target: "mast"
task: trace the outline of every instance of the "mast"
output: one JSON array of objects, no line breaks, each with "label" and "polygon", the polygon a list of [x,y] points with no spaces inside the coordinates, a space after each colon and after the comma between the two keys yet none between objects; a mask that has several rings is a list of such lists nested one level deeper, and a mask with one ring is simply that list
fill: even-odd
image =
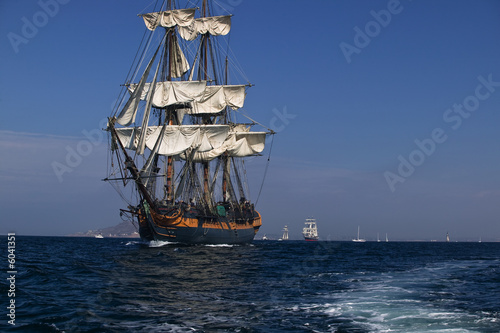
[{"label": "mast", "polygon": [[[202,50],[203,68],[202,72],[204,80],[208,81],[208,42],[210,34],[208,32],[202,35]],[[209,162],[204,161],[206,162],[202,162],[203,170],[203,186],[205,201],[208,205],[212,201],[210,200],[209,177]],[[208,7],[207,0],[203,0],[202,7],[202,17],[207,17],[207,9]],[[203,116],[202,120],[204,124],[210,123],[210,116]]]},{"label": "mast", "polygon": [[[227,202],[227,184],[230,173],[230,167],[229,160],[227,155],[229,154],[225,153],[222,155],[223,169],[222,190],[223,202]],[[227,86],[228,82],[228,59],[226,55],[225,62],[225,83]],[[228,109],[226,105],[226,111],[224,117],[224,123],[227,124],[228,122]]]},{"label": "mast", "polygon": [[154,201],[150,195],[146,187],[142,181],[139,171],[136,166],[132,158],[128,154],[120,139],[119,139],[114,126],[114,119],[109,119],[109,128],[114,142],[118,142],[119,145],[125,157],[125,165],[127,169],[131,172],[132,176],[135,181],[137,188],[139,192],[149,205],[151,207],[157,207]]},{"label": "mast", "polygon": [[[173,160],[172,156],[168,156],[167,159],[166,182],[165,186],[166,188],[166,199],[169,204],[173,202],[173,198],[172,196],[174,188],[173,187],[173,175],[174,173]],[[169,35],[168,42],[169,58],[167,74],[166,81],[172,81],[172,74],[173,38],[175,38],[175,28],[170,28],[166,31]],[[166,107],[165,112],[166,112],[165,116],[166,118],[165,120],[169,125],[173,125],[173,108]],[[168,9],[172,9],[171,0],[168,0]]]}]

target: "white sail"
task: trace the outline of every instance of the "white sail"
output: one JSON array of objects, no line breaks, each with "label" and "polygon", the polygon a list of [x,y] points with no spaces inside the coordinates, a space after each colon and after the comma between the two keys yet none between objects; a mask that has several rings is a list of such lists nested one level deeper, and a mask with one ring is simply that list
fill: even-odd
[{"label": "white sail", "polygon": [[195,12],[195,8],[190,8],[188,9],[181,9],[150,13],[139,15],[143,17],[145,23],[147,28],[152,31],[156,29],[159,26],[169,28],[167,27],[180,26],[190,26],[193,22]]},{"label": "white sail", "polygon": [[263,151],[265,147],[266,132],[250,132],[246,133],[236,133],[236,142],[227,150],[230,156],[235,157],[243,157],[255,155]]},{"label": "white sail", "polygon": [[[156,83],[155,93],[153,100],[153,106],[161,108],[170,105],[189,102],[202,99],[206,86],[206,81],[166,81]],[[141,99],[145,99],[149,90],[151,85],[150,83],[146,83],[142,92]],[[134,94],[137,88],[138,84],[130,84],[128,89],[131,94]]]},{"label": "white sail", "polygon": [[308,218],[305,223],[305,227],[303,229],[303,235],[306,240],[317,240],[318,238],[318,234],[316,220],[313,218]]},{"label": "white sail", "polygon": [[[157,155],[159,147],[162,141],[158,139],[155,145],[151,151],[151,153],[143,167],[140,172],[140,176],[144,177],[143,182],[145,186],[149,183],[150,180],[149,177],[152,173],[155,158]],[[161,127],[160,136],[160,137],[164,135],[167,126],[166,124]]]},{"label": "white sail", "polygon": [[172,53],[170,61],[171,71],[171,78],[179,78],[187,72],[190,68],[189,64],[177,41],[177,38],[173,38],[173,46]]},{"label": "white sail", "polygon": [[117,118],[117,123],[123,126],[127,126],[134,122],[139,104],[140,100],[146,97],[147,91],[146,93],[144,88],[147,83],[146,82],[148,76],[153,63],[155,59],[159,49],[158,47],[153,57],[150,61],[138,84],[135,84],[135,88],[125,106],[120,113]]},{"label": "white sail", "polygon": [[[203,147],[210,150],[217,149],[225,143],[229,133],[229,125],[168,125],[162,133],[163,126],[148,126],[145,136],[146,147],[160,155],[171,156],[180,154],[191,148],[196,149]],[[116,128],[117,136],[126,149],[137,150],[139,138],[141,136],[142,128],[138,127],[132,128]],[[158,148],[154,149],[157,142],[161,142]]]},{"label": "white sail", "polygon": [[121,142],[125,149],[134,150],[136,150],[138,145],[138,140],[140,135],[141,129],[140,127],[132,127],[128,128],[116,128],[115,130],[118,138],[117,139]]},{"label": "white sail", "polygon": [[209,33],[215,36],[228,34],[231,28],[231,16],[216,16],[214,17],[204,17],[195,19],[188,25],[179,26],[179,33],[182,38],[186,40],[191,41],[197,38],[198,34],[204,34]]},{"label": "white sail", "polygon": [[245,91],[245,85],[215,85],[211,86],[207,86],[201,99],[192,103],[192,109],[187,113],[194,114],[202,114],[217,113],[223,111],[227,105],[228,106],[235,110],[243,107],[246,94]]},{"label": "white sail", "polygon": [[366,240],[365,239],[361,239],[360,236],[360,228],[358,225],[358,232],[357,237],[356,239],[352,239],[353,242],[366,242]]},{"label": "white sail", "polygon": [[[165,82],[157,82],[153,102],[154,107],[164,107],[170,105],[188,102],[192,102],[192,108],[185,111],[190,114],[202,114],[217,113],[223,110],[228,106],[235,110],[243,107],[246,95],[245,89],[245,85],[217,85],[207,86],[205,81],[169,81]],[[150,83],[146,83],[141,94],[141,99],[145,100],[150,88]],[[138,86],[137,84],[130,84],[128,88],[130,93],[133,94]]]},{"label": "white sail", "polygon": [[[150,114],[151,110],[152,100],[154,96],[154,90],[152,89],[148,92],[147,97],[147,101],[145,110],[142,122],[142,128],[146,128],[148,126]],[[139,138],[138,149],[138,154],[144,154],[145,144],[146,138],[146,134],[143,130]],[[160,64],[159,63],[152,82],[156,82],[158,74],[160,68]]]},{"label": "white sail", "polygon": [[[225,141],[219,146],[211,150],[205,151],[197,150],[192,156],[193,162],[209,162],[227,152],[229,157],[245,157],[255,155],[263,151],[265,147],[266,132],[230,132]],[[186,154],[182,154],[180,158],[186,159]]]}]

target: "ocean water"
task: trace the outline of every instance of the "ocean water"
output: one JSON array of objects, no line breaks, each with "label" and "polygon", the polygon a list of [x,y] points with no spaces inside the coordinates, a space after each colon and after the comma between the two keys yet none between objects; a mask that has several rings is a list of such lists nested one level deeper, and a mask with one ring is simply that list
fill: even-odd
[{"label": "ocean water", "polygon": [[[2,307],[4,312],[0,331],[27,332],[500,332],[500,243],[444,243],[376,242],[359,243],[347,242],[259,241],[243,246],[188,246],[164,243],[149,244],[127,239],[110,239],[16,236],[15,253],[15,297],[6,297],[9,281],[2,278]],[[15,299],[15,326],[8,323],[7,306],[10,299]],[[7,239],[2,253],[7,258]]]}]

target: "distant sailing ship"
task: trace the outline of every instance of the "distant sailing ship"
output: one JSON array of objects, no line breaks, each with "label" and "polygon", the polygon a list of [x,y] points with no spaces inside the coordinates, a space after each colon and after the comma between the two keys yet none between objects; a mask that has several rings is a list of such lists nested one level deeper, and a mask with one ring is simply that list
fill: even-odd
[{"label": "distant sailing ship", "polygon": [[[230,49],[218,39],[230,32],[231,16],[210,16],[213,9],[207,0],[202,0],[200,8],[177,9],[177,1],[165,0],[160,10],[141,15],[148,30],[138,59],[124,85],[124,92],[108,122],[107,130],[110,136],[109,174],[106,178],[128,203],[128,209],[122,209],[120,213],[137,222],[140,236],[144,241],[160,240],[187,243],[231,244],[251,242],[262,224],[261,216],[249,199],[243,157],[258,156],[264,149],[266,137],[274,132],[246,116],[245,122],[237,121],[235,111],[243,106],[249,84],[229,84],[228,58],[222,52]],[[251,132],[253,125],[260,125],[264,130]],[[131,193],[122,193],[123,189],[131,189]],[[188,61],[186,54],[192,56]]]},{"label": "distant sailing ship", "polygon": [[360,228],[358,225],[358,232],[357,237],[356,239],[352,239],[353,242],[366,242],[366,240],[364,239],[360,239]]},{"label": "distant sailing ship", "polygon": [[285,225],[283,230],[283,234],[282,238],[279,239],[279,241],[286,240],[290,239],[289,238],[288,232],[288,228],[287,225]]},{"label": "distant sailing ship", "polygon": [[303,229],[303,235],[306,241],[317,241],[319,238],[317,228],[316,220],[313,218],[308,218],[305,223],[305,227]]}]

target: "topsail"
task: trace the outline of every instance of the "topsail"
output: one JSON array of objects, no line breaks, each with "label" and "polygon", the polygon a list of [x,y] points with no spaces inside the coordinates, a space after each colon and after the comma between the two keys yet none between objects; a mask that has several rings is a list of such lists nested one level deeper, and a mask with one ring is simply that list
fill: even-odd
[{"label": "topsail", "polygon": [[188,9],[170,10],[166,11],[150,13],[139,15],[143,17],[146,27],[150,30],[155,30],[158,26],[168,28],[176,26],[187,26],[191,25],[194,19],[195,12],[196,8],[190,8]]},{"label": "topsail", "polygon": [[[176,104],[188,102],[192,102],[192,109],[187,112],[191,114],[212,113],[217,113],[223,110],[228,106],[235,110],[243,107],[246,94],[245,89],[246,85],[211,85],[207,86],[207,81],[173,81],[169,82],[160,82],[156,83],[153,101],[154,106],[160,108]],[[147,82],[142,90],[141,99],[145,100],[150,89],[151,85]],[[137,89],[138,84],[131,84],[128,88],[132,96]]]}]

